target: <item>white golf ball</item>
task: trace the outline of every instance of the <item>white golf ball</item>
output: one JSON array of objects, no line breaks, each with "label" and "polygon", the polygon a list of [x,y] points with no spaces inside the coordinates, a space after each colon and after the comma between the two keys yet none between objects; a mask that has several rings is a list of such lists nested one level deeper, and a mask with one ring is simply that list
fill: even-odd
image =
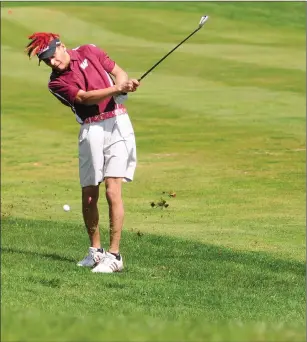
[{"label": "white golf ball", "polygon": [[66,212],[70,211],[70,206],[68,204],[64,204],[66,205],[63,205],[63,210]]}]

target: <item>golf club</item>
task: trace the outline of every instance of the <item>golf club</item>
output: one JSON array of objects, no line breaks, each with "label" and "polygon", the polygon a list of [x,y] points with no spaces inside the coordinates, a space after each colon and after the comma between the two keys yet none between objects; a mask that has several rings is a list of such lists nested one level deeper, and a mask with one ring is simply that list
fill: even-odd
[{"label": "golf club", "polygon": [[165,59],[181,45],[193,35],[202,28],[205,23],[208,19],[209,17],[206,15],[201,17],[198,28],[196,29],[183,40],[169,52],[156,63],[147,71],[137,80],[140,81],[143,79],[154,69]]},{"label": "golf club", "polygon": [[[156,63],[138,79],[139,82],[143,79],[154,69],[165,59],[181,45],[193,35],[202,28],[206,21],[208,20],[209,16],[205,15],[206,16],[202,16],[199,23],[198,28],[196,29],[183,40],[176,46],[163,57]],[[122,94],[117,96],[117,101],[115,101],[119,104],[124,102],[122,101],[125,101],[127,93],[122,93]]]}]

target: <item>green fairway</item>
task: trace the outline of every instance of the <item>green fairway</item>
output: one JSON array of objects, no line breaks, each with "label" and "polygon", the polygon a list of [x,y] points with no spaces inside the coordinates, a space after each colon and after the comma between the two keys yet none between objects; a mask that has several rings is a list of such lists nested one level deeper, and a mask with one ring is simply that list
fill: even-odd
[{"label": "green fairway", "polygon": [[[2,91],[1,132],[2,302],[1,340],[9,341],[305,341],[305,333],[305,201],[305,107],[306,101],[305,4],[268,2],[206,3],[46,3],[6,3],[1,4],[1,71]],[[123,185],[126,215],[122,244],[125,270],[122,274],[98,275],[76,267],[87,251],[88,241],[82,222],[77,150],[78,125],[72,112],[54,99],[46,89],[50,71],[45,65],[37,66],[37,60],[29,60],[23,51],[29,35],[36,31],[58,32],[69,49],[82,44],[93,43],[105,49],[130,76],[138,78],[160,58],[197,27],[200,17],[205,14],[210,17],[204,27],[149,75],[136,93],[130,95],[127,105],[135,129],[138,151],[138,166],[133,183]],[[102,195],[100,205],[100,224],[104,246],[108,248],[108,227],[107,206]],[[167,209],[153,208],[149,204],[163,198],[169,205]],[[67,203],[72,207],[68,214],[61,208]],[[176,197],[168,197],[169,190],[177,193]]]}]

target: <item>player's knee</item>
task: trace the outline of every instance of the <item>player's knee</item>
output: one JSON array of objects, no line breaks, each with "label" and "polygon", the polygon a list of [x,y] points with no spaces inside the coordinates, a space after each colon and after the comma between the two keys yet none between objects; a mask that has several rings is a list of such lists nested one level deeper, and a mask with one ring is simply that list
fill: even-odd
[{"label": "player's knee", "polygon": [[99,194],[99,187],[97,186],[88,186],[82,188],[82,200],[83,204],[89,205],[92,204],[92,205],[97,203],[98,202]]},{"label": "player's knee", "polygon": [[107,200],[109,203],[113,203],[117,202],[121,200],[121,194],[120,187],[116,186],[108,186],[106,190],[106,196]]}]

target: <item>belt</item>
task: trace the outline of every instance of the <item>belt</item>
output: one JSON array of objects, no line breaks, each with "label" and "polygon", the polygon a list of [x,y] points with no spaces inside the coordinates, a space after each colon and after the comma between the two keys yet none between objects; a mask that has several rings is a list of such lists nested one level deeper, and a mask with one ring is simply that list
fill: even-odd
[{"label": "belt", "polygon": [[125,107],[121,107],[123,108],[116,108],[115,110],[101,113],[95,116],[87,118],[83,121],[83,124],[86,124],[94,122],[99,122],[107,119],[112,118],[119,115],[127,114],[127,111]]}]

